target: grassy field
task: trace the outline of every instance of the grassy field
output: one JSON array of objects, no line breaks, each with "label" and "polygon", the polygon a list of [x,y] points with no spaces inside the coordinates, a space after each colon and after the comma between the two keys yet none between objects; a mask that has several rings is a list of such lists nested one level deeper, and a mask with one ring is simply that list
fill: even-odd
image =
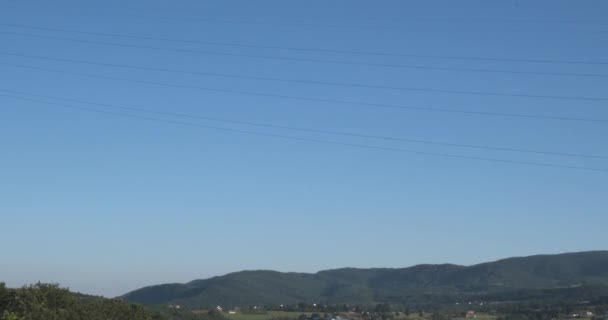
[{"label": "grassy field", "polygon": [[[231,320],[269,320],[275,318],[290,318],[295,319],[302,313],[300,312],[274,311],[270,311],[265,314],[246,314],[241,313],[233,314],[223,314]],[[401,320],[426,320],[431,319],[431,313],[425,313],[422,317],[417,313],[412,313],[406,317],[404,313],[401,313],[400,316],[394,319]],[[454,320],[495,320],[497,316],[486,314],[478,313],[476,318],[472,319],[460,318],[454,318]],[[305,313],[309,316],[312,313]]]},{"label": "grassy field", "polygon": [[[223,314],[231,320],[269,320],[275,318],[291,318],[296,319],[302,312],[274,311],[269,311],[265,314],[246,314],[242,313],[230,314]],[[312,313],[305,313],[309,316]]]},{"label": "grassy field", "polygon": [[469,319],[462,317],[464,318],[452,318],[455,320],[494,320],[497,318],[495,315],[485,314],[481,313],[477,313],[476,316],[476,318],[467,318]]}]

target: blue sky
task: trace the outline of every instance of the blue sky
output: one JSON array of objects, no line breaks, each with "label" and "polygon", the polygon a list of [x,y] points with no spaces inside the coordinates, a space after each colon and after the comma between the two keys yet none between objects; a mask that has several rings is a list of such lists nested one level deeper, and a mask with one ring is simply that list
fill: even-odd
[{"label": "blue sky", "polygon": [[[454,158],[263,136],[199,127],[208,126],[309,139],[473,157],[608,169],[606,158],[573,157],[427,144],[290,130],[145,113],[33,96],[37,95],[239,121],[449,143],[602,156],[608,156],[608,122],[496,116],[379,107],[383,105],[607,120],[608,76],[608,3],[600,1],[187,1],[102,1],[97,2],[63,1],[2,1],[0,13],[0,91],[0,100],[0,203],[1,233],[0,279],[13,287],[39,281],[58,282],[79,291],[114,296],[145,285],[187,281],[244,269],[267,269],[310,272],[337,267],[401,267],[421,263],[471,264],[516,255],[606,249],[608,173],[604,172]],[[391,87],[502,93],[506,96],[431,92],[246,79],[104,66],[98,63],[232,75]],[[262,48],[258,46],[479,58],[484,59],[448,59]],[[288,99],[204,90],[191,87],[368,103],[374,106]],[[483,69],[544,73],[526,74],[386,67],[361,64],[385,64],[440,68]],[[257,46],[231,46],[97,35],[88,32]],[[126,114],[130,117],[60,106],[56,103]],[[515,97],[508,94],[574,97],[578,99]],[[299,61],[288,59],[331,60],[352,64]],[[188,123],[196,126],[147,120],[141,117]],[[601,76],[550,75],[546,73],[593,74]],[[508,60],[543,60],[544,62],[517,62]],[[546,61],[568,61],[585,63],[550,63]]]}]

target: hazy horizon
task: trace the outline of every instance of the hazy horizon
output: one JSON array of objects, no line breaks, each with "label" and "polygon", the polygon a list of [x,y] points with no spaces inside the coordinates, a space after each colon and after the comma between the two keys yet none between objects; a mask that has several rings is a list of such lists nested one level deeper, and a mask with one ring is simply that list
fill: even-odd
[{"label": "hazy horizon", "polygon": [[602,251],[608,251],[605,249],[590,249],[577,251],[542,253],[525,254],[495,258],[493,259],[477,261],[469,263],[457,263],[449,261],[437,262],[421,262],[408,265],[398,266],[373,265],[365,266],[347,266],[329,267],[313,270],[306,271],[300,270],[280,270],[268,268],[246,268],[228,271],[224,273],[212,274],[204,276],[195,276],[188,278],[186,274],[180,278],[186,280],[170,280],[141,284],[131,288],[127,288],[123,291],[115,291],[119,289],[111,289],[106,292],[88,292],[85,287],[84,290],[79,290],[78,287],[70,286],[70,280],[66,279],[63,281],[56,281],[52,279],[39,280],[18,284],[7,282],[8,287],[20,287],[26,285],[33,284],[39,281],[45,283],[58,283],[63,287],[67,287],[73,290],[81,293],[102,296],[110,298],[117,297],[137,289],[150,286],[172,283],[186,283],[195,280],[200,280],[207,279],[218,276],[221,276],[235,272],[246,271],[258,271],[262,270],[284,272],[309,273],[315,273],[320,271],[344,268],[360,268],[364,269],[371,268],[405,268],[423,264],[452,264],[466,266],[471,266],[476,264],[496,261],[501,259],[532,256],[581,252]]}]

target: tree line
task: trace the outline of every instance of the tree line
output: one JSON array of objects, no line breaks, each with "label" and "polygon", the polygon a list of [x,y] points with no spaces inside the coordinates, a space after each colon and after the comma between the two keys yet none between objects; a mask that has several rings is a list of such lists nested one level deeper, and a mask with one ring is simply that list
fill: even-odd
[{"label": "tree line", "polygon": [[39,283],[15,289],[7,288],[5,284],[0,282],[0,320],[133,320],[226,320],[219,314],[204,314],[196,315],[189,311],[148,309],[143,306],[125,302],[121,300],[90,296],[74,293],[55,284],[47,284]]}]

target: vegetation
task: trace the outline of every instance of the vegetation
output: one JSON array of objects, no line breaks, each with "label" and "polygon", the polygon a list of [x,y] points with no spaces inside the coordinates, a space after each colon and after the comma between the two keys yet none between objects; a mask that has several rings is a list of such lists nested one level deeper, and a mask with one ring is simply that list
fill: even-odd
[{"label": "vegetation", "polygon": [[269,306],[287,305],[294,310],[314,312],[319,310],[302,308],[299,303],[341,306],[347,304],[365,306],[375,305],[379,301],[397,305],[428,309],[438,305],[447,305],[462,301],[476,300],[483,301],[528,301],[554,299],[560,300],[581,297],[588,299],[608,296],[608,250],[554,255],[545,255],[506,259],[467,267],[447,264],[439,265],[422,265],[399,269],[358,269],[350,268],[322,271],[314,274],[298,273],[283,273],[271,271],[244,271],[204,280],[198,280],[185,284],[171,284],[143,288],[125,295],[124,299],[131,302],[152,305],[176,304],[199,309],[220,305],[227,307],[260,305]]},{"label": "vegetation", "polygon": [[307,313],[291,311],[267,311],[265,312],[259,312],[255,313],[245,312],[241,312],[233,314],[228,314],[226,317],[231,320],[294,320],[298,319],[303,314],[308,320],[312,314],[311,313]]},{"label": "vegetation", "polygon": [[191,312],[175,310],[149,310],[140,305],[132,304],[120,300],[89,296],[73,293],[68,290],[53,284],[37,284],[17,289],[7,289],[4,283],[0,283],[0,320],[125,320],[226,320],[222,315],[212,314],[195,315]]},{"label": "vegetation", "polygon": [[269,310],[274,307],[262,308],[258,307],[238,309],[238,312],[221,312],[215,308],[207,310],[196,310],[174,306],[145,308],[140,305],[130,304],[120,300],[88,296],[73,293],[56,285],[38,284],[18,289],[8,289],[0,282],[0,320],[186,320],[327,320],[332,319],[367,320],[461,320],[470,319],[469,313],[474,312],[474,320],[544,320],[586,318],[590,320],[607,320],[608,302],[606,298],[590,301],[565,300],[556,302],[532,302],[522,303],[488,304],[473,302],[437,307],[429,312],[421,309],[411,309],[398,304],[380,303],[367,307],[347,305],[330,305],[301,303],[289,306],[275,306],[278,310]]},{"label": "vegetation", "polygon": [[423,265],[401,269],[343,269],[324,271],[314,274],[247,271],[184,284],[174,284],[145,288],[131,293],[120,299],[108,299],[73,293],[56,285],[38,284],[11,290],[0,282],[0,320],[252,320],[323,320],[340,318],[354,320],[459,320],[472,318],[469,313],[474,312],[474,320],[549,320],[584,317],[594,320],[605,320],[608,309],[608,251],[508,259],[467,267],[452,265]]},{"label": "vegetation", "polygon": [[66,289],[61,288],[56,285],[42,284],[41,283],[19,289],[7,289],[4,284],[0,284],[0,319],[5,320],[102,320],[112,319],[117,320],[141,320],[164,319],[161,315],[148,312],[141,306],[118,301],[75,294]]}]

